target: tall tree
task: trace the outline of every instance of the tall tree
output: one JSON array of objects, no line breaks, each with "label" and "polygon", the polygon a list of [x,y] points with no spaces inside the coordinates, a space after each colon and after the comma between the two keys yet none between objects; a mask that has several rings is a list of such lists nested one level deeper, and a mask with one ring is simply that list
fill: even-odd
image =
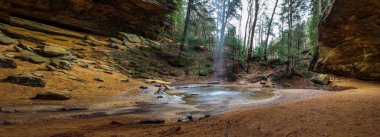
[{"label": "tall tree", "polygon": [[288,73],[289,72],[291,68],[290,64],[291,66],[292,62],[291,64],[292,60],[291,52],[292,42],[292,30],[293,12],[292,8],[293,8],[292,0],[289,0],[288,5],[289,3],[288,15],[289,19],[288,20],[288,24],[289,28],[288,33],[288,54],[287,69]]},{"label": "tall tree", "polygon": [[265,42],[264,55],[264,59],[267,60],[267,53],[268,45],[269,37],[271,30],[273,20],[277,7],[279,0],[276,0],[275,6],[274,6],[273,10],[269,23],[267,32]]},{"label": "tall tree", "polygon": [[252,35],[251,33],[251,41],[252,41],[250,45],[249,46],[247,57],[247,73],[249,73],[251,60],[252,60],[253,46],[253,42],[255,31],[257,20],[258,15],[259,11],[259,0],[255,0],[255,12],[254,19],[251,31]]},{"label": "tall tree", "polygon": [[180,47],[180,51],[178,57],[180,57],[184,49],[185,44],[187,37],[188,29],[190,20],[191,12],[193,1],[194,0],[188,0],[187,6],[186,19],[185,17],[184,29],[181,43]]}]

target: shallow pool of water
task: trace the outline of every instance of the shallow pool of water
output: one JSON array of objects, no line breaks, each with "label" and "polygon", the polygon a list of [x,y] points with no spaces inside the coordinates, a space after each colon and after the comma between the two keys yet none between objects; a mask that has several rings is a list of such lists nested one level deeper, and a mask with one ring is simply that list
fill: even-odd
[{"label": "shallow pool of water", "polygon": [[[233,87],[215,86],[193,85],[191,86],[186,86],[178,87],[174,90],[168,90],[164,92],[157,93],[157,88],[151,87],[147,89],[140,89],[141,96],[150,96],[153,98],[157,98],[154,103],[143,103],[135,107],[113,107],[105,108],[103,107],[99,108],[96,106],[103,106],[100,104],[107,104],[107,102],[100,101],[87,108],[78,107],[74,106],[76,108],[82,108],[80,109],[65,109],[68,108],[73,108],[73,106],[65,106],[64,104],[60,105],[34,105],[7,107],[8,111],[13,109],[13,113],[0,113],[0,117],[6,118],[1,120],[12,121],[16,123],[26,123],[54,119],[86,118],[114,115],[131,115],[135,114],[139,115],[143,114],[152,117],[164,119],[168,121],[175,121],[180,117],[184,115],[192,115],[201,117],[207,115],[211,115],[221,113],[232,108],[237,108],[240,106],[250,104],[272,98],[275,94],[274,89],[262,88],[246,88],[243,90],[236,90],[239,88]],[[127,102],[130,95],[126,93],[125,97]],[[113,98],[117,100],[124,98],[119,96]]]}]

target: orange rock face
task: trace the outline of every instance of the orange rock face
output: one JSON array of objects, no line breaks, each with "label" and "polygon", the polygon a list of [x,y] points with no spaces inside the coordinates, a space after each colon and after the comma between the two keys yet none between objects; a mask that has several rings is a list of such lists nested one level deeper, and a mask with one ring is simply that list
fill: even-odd
[{"label": "orange rock face", "polygon": [[316,72],[325,73],[329,73],[343,76],[356,78],[366,80],[380,80],[380,0],[335,0],[334,6],[325,21],[321,22],[319,29],[319,41],[318,54],[315,59],[315,63],[311,69]]},{"label": "orange rock face", "polygon": [[105,0],[53,0],[49,1],[45,0],[2,0],[0,3],[0,18],[4,19],[6,14],[10,14],[10,15],[43,21],[74,28],[79,29],[98,34],[105,35],[116,36],[120,32],[128,32],[151,38],[157,37],[160,28],[165,28],[167,29],[171,27],[171,23],[167,19],[166,15],[170,13],[174,8],[174,3],[170,0],[151,0],[147,1],[143,0],[111,0],[113,1]]}]

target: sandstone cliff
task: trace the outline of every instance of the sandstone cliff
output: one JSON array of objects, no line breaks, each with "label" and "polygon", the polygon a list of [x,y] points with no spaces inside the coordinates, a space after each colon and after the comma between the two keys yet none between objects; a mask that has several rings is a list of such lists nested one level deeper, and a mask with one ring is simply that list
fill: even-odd
[{"label": "sandstone cliff", "polygon": [[167,21],[167,14],[171,12],[174,8],[174,4],[172,0],[112,0],[112,3],[108,0],[55,0],[51,1],[43,0],[0,0],[0,18],[6,19],[8,15],[17,16],[46,22],[47,23],[56,24],[60,26],[65,25],[65,26],[83,30],[93,33],[104,35],[116,36],[120,32],[127,32],[137,34],[144,37],[155,38],[159,33],[161,28],[167,28],[171,27],[171,23]]},{"label": "sandstone cliff", "polygon": [[376,0],[336,0],[330,14],[328,16],[320,25],[319,30],[319,41],[318,54],[315,59],[316,63],[312,65],[312,70],[316,72],[325,73],[329,73],[348,77],[352,77],[367,80],[380,80],[380,1]]}]

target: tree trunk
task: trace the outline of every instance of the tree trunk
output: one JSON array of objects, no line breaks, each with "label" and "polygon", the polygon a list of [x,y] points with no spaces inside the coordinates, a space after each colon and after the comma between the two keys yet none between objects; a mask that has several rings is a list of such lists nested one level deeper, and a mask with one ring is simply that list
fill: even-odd
[{"label": "tree trunk", "polygon": [[248,40],[249,38],[250,33],[249,30],[247,34],[247,30],[249,29],[251,22],[251,17],[252,13],[251,15],[252,7],[251,3],[250,5],[251,1],[252,0],[250,0],[248,6],[249,4],[248,16],[245,28],[245,29],[244,44],[247,45],[248,45],[247,36],[248,33]]},{"label": "tree trunk", "polygon": [[292,60],[291,54],[292,40],[292,17],[293,19],[292,14],[293,14],[292,7],[293,3],[292,5],[292,0],[289,0],[289,19],[288,24],[289,28],[288,35],[288,58],[287,67],[287,71],[290,72],[291,68],[292,70],[291,66],[292,62],[291,64]]},{"label": "tree trunk", "polygon": [[185,21],[183,34],[181,43],[180,47],[180,51],[178,57],[180,57],[184,49],[185,44],[187,37],[188,30],[189,20],[190,22],[191,9],[193,1],[194,0],[188,0],[187,9],[187,11]]},{"label": "tree trunk", "polygon": [[250,63],[252,58],[253,46],[253,41],[255,30],[256,25],[257,21],[257,19],[259,8],[259,0],[255,0],[255,11],[254,22],[252,26],[252,32],[251,32],[252,34],[251,39],[252,43],[251,43],[248,51],[247,60],[247,73],[249,73],[250,67]]},{"label": "tree trunk", "polygon": [[264,57],[264,60],[267,60],[267,52],[268,44],[269,36],[271,29],[273,20],[276,10],[278,3],[279,0],[276,0],[276,1],[271,17],[268,28],[265,41]]}]

